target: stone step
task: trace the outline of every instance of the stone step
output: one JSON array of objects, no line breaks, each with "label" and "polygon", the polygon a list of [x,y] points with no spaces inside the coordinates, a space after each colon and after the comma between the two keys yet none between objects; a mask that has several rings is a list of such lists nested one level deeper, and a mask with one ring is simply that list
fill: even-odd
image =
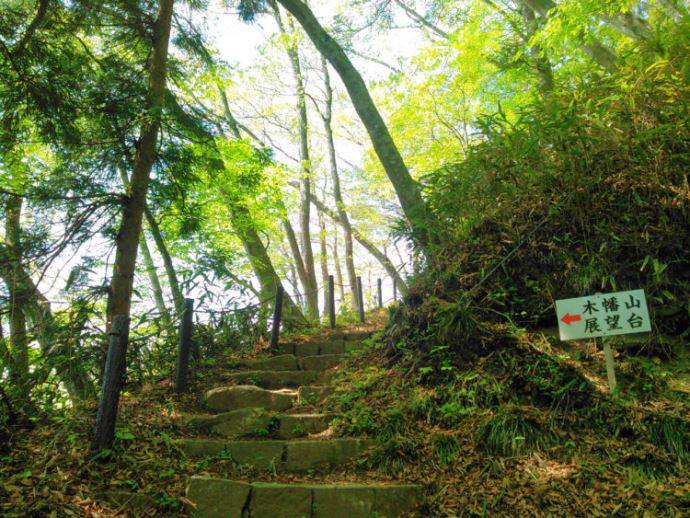
[{"label": "stone step", "polygon": [[335,391],[334,387],[330,386],[325,386],[305,385],[298,388],[298,404],[310,404],[314,405],[320,403]]},{"label": "stone step", "polygon": [[329,355],[343,354],[361,347],[361,341],[344,340],[340,340],[301,342],[288,342],[280,343],[278,347],[278,351],[283,354],[290,354],[302,357],[306,356]]},{"label": "stone step", "polygon": [[214,415],[195,415],[186,417],[185,422],[189,427],[200,432],[235,439],[246,437],[276,437],[282,439],[292,439],[322,432],[327,429],[335,416],[331,414],[280,414],[259,408],[244,408]]},{"label": "stone step", "polygon": [[346,357],[346,355],[340,354],[329,354],[299,357],[292,354],[281,355],[265,358],[246,360],[240,364],[240,368],[256,371],[284,371],[309,370],[322,371],[333,367],[341,363]]},{"label": "stone step", "polygon": [[284,472],[301,472],[322,467],[342,465],[364,454],[374,444],[369,440],[345,438],[346,439],[312,440],[233,440],[211,439],[179,439],[173,442],[189,457],[207,457],[219,455],[226,455],[239,465],[248,465],[257,469]]},{"label": "stone step", "polygon": [[204,396],[204,403],[206,407],[215,412],[226,412],[246,408],[262,408],[266,410],[282,411],[292,407],[296,401],[297,394],[296,391],[288,391],[266,390],[253,385],[236,385],[228,387],[220,387],[209,390]]},{"label": "stone step", "polygon": [[264,358],[244,360],[239,366],[252,370],[283,371],[298,370],[300,369],[296,355],[290,354],[281,355]]},{"label": "stone step", "polygon": [[421,502],[422,492],[421,487],[416,485],[380,483],[354,484],[303,484],[267,483],[259,482],[249,483],[204,476],[192,476],[187,487],[186,497],[190,504],[192,514],[206,518],[250,516],[254,518],[372,518],[395,518],[412,513]]},{"label": "stone step", "polygon": [[335,416],[332,414],[287,414],[278,416],[276,435],[282,439],[292,439],[320,433],[328,429]]},{"label": "stone step", "polygon": [[293,387],[296,388],[302,385],[308,385],[314,382],[317,378],[318,373],[313,370],[266,371],[256,370],[254,371],[243,371],[232,373],[227,376],[228,381],[233,381],[245,385],[254,385],[266,389],[277,389]]}]

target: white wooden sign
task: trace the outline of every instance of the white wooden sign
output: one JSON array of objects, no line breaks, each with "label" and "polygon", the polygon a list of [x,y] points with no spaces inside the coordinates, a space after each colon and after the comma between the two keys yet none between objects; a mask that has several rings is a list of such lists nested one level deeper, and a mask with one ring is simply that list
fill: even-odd
[{"label": "white wooden sign", "polygon": [[590,296],[559,300],[555,302],[561,340],[575,340],[626,334],[647,332],[651,332],[651,324],[645,296],[642,289],[605,294],[596,294]]}]

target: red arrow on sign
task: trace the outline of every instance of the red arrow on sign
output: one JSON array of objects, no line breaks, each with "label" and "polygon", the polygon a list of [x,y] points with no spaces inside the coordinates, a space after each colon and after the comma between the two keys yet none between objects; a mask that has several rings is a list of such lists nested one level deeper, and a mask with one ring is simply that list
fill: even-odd
[{"label": "red arrow on sign", "polygon": [[571,323],[581,321],[581,314],[571,315],[567,312],[561,319],[564,323],[570,325]]}]

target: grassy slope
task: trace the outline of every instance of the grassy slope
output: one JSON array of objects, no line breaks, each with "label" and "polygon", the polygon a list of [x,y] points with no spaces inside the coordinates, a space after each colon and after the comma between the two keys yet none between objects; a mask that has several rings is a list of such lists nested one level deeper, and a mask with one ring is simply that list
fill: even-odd
[{"label": "grassy slope", "polygon": [[[115,504],[99,497],[104,492],[120,490],[146,495],[149,512],[177,514],[182,503],[187,476],[205,472],[240,478],[271,480],[400,480],[420,482],[426,486],[425,514],[562,515],[632,514],[647,510],[654,514],[685,513],[690,509],[689,451],[684,449],[684,460],[664,446],[663,433],[649,424],[655,415],[676,415],[688,420],[688,358],[669,363],[618,358],[619,375],[624,389],[619,403],[610,404],[606,389],[602,355],[590,344],[568,344],[566,348],[541,336],[523,334],[513,344],[461,369],[455,367],[446,372],[446,382],[436,383],[424,373],[424,366],[402,362],[388,369],[384,346],[374,346],[341,374],[331,408],[345,413],[333,429],[336,434],[370,435],[380,444],[368,459],[336,471],[298,475],[280,475],[253,472],[223,459],[186,460],[169,442],[187,433],[179,424],[180,414],[200,412],[197,394],[214,386],[231,356],[200,367],[196,384],[189,396],[172,396],[168,380],[133,388],[123,397],[120,431],[112,462],[99,462],[88,452],[88,438],[93,421],[93,409],[82,410],[63,420],[39,424],[32,432],[16,431],[0,469],[0,514],[35,515],[136,514],[135,503]],[[577,381],[574,387],[554,396],[548,377],[562,371]]]}]

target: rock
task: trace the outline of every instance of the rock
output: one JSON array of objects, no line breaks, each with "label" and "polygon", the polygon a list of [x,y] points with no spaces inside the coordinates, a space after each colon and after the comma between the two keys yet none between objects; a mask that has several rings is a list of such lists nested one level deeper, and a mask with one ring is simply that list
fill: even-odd
[{"label": "rock", "polygon": [[267,410],[283,411],[289,408],[294,404],[295,396],[290,394],[270,391],[251,385],[238,385],[236,386],[215,388],[207,392],[204,397],[204,403],[210,410],[218,412],[254,407],[263,408]]},{"label": "rock", "polygon": [[379,516],[374,514],[375,502],[375,493],[373,488],[366,485],[325,485],[313,488],[313,512],[312,516],[315,518],[346,518]]},{"label": "rock", "polygon": [[322,355],[303,357],[299,359],[299,365],[301,369],[306,370],[323,371],[338,365],[343,361],[345,355],[337,354],[325,354],[327,355]]},{"label": "rock", "polygon": [[421,487],[416,485],[402,485],[380,484],[375,486],[375,510],[376,516],[383,518],[390,518],[402,516],[408,513],[419,505],[421,501],[422,495]]},{"label": "rock", "polygon": [[311,440],[291,441],[287,442],[287,460],[284,467],[289,471],[305,471],[322,466],[344,464],[361,455],[371,446],[371,442],[360,439],[332,439],[328,440]]},{"label": "rock", "polygon": [[328,428],[334,416],[327,414],[291,414],[279,416],[279,427],[277,433],[281,439],[291,439],[299,437],[303,437],[307,435],[320,433]]},{"label": "rock", "polygon": [[249,435],[267,435],[271,423],[273,419],[273,414],[261,408],[247,408],[216,415],[217,422],[209,429],[212,433],[229,438],[237,438]]},{"label": "rock", "polygon": [[191,503],[188,509],[192,515],[207,518],[228,518],[241,517],[250,495],[251,486],[246,483],[210,477],[192,476],[186,490],[186,497]]},{"label": "rock", "polygon": [[411,513],[421,501],[421,488],[414,485],[380,484],[301,484],[256,482],[251,484],[209,477],[198,477],[192,477],[187,488],[186,498],[196,507],[189,509],[194,516],[215,518],[219,516],[236,517],[249,515],[253,518],[291,518],[295,517],[358,518],[395,518]]},{"label": "rock", "polygon": [[237,464],[251,466],[263,470],[272,470],[279,466],[284,455],[285,441],[265,440],[258,441],[240,440],[231,441],[216,439],[182,439],[174,442],[189,457],[205,457],[217,455],[226,452],[227,456]]},{"label": "rock", "polygon": [[255,518],[290,518],[311,517],[312,507],[312,490],[309,486],[297,484],[258,483],[252,483],[252,489],[250,505],[250,515]]},{"label": "rock", "polygon": [[317,374],[315,371],[296,371],[247,371],[234,373],[228,376],[228,379],[243,384],[253,384],[263,388],[273,389],[289,387],[296,387],[309,384],[316,380]]},{"label": "rock", "polygon": [[294,354],[297,356],[313,356],[319,354],[320,344],[312,342],[305,342],[301,343],[296,343],[293,345],[294,349]]},{"label": "rock", "polygon": [[301,404],[316,404],[321,402],[335,391],[332,386],[321,386],[307,385],[305,386],[301,386],[298,390],[298,402]]},{"label": "rock", "polygon": [[345,342],[342,340],[333,340],[320,343],[319,350],[318,354],[323,355],[337,355],[345,353]]},{"label": "rock", "polygon": [[272,370],[277,371],[282,371],[299,370],[297,359],[293,354],[284,354],[282,355],[265,358],[248,360],[243,362],[242,366],[257,371],[261,371],[263,370],[268,371]]}]

